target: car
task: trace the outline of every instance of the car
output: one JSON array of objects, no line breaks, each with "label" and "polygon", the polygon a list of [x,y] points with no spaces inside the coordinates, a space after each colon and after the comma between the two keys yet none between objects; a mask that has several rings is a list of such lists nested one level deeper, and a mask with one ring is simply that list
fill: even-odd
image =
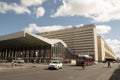
[{"label": "car", "polygon": [[16,58],[18,59],[15,59],[11,62],[20,63],[24,63],[24,60],[20,58]]},{"label": "car", "polygon": [[63,65],[61,61],[51,61],[48,66],[48,69],[56,69],[59,70],[57,69],[62,69]]},{"label": "car", "polygon": [[98,63],[99,62],[95,61],[94,64],[97,65]]}]

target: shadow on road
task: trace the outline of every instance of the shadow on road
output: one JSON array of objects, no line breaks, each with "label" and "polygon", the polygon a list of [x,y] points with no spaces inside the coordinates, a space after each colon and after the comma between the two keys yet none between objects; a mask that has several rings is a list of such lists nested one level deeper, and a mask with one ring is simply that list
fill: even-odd
[{"label": "shadow on road", "polygon": [[120,80],[120,66],[116,69],[115,70],[109,80]]},{"label": "shadow on road", "polygon": [[75,65],[69,65],[67,66],[75,67],[79,67],[81,66]]},{"label": "shadow on road", "polygon": [[54,70],[52,71],[57,70],[59,69],[49,68],[44,68],[44,70],[48,70],[51,71]]}]

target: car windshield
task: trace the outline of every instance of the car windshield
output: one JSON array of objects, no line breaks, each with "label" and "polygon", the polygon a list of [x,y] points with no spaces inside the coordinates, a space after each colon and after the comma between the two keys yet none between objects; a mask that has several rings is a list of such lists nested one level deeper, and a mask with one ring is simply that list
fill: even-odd
[{"label": "car windshield", "polygon": [[50,63],[58,64],[60,62],[52,62]]}]

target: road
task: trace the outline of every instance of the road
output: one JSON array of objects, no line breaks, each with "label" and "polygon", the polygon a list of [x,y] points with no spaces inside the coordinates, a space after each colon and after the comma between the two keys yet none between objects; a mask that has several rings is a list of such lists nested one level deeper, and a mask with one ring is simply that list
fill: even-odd
[{"label": "road", "polygon": [[[13,70],[8,71],[0,72],[0,80],[110,80],[110,78],[113,74],[113,72],[117,69],[119,64],[117,63],[112,64],[112,66],[113,67],[109,68],[104,67],[104,64],[103,63],[99,63],[99,64],[91,66],[87,66],[85,70],[84,70],[79,66],[64,65],[63,69],[57,70],[48,70],[46,66],[42,67],[34,67],[22,69],[21,67],[21,69]],[[116,78],[115,80],[117,80]]]}]

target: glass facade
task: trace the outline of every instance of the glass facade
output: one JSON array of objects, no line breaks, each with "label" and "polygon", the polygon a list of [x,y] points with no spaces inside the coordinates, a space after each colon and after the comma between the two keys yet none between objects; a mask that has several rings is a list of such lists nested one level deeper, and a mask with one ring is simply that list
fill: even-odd
[{"label": "glass facade", "polygon": [[41,63],[42,62],[50,62],[48,61],[56,59],[58,60],[62,60],[66,58],[71,58],[69,57],[68,57],[68,53],[70,56],[70,52],[68,52],[66,48],[60,43],[55,43],[57,44],[51,45],[40,46],[26,47],[16,48],[12,48],[0,49],[0,59],[3,60],[8,60],[10,62],[14,59],[20,58],[24,59],[26,63],[30,62],[34,63],[33,62]]}]

